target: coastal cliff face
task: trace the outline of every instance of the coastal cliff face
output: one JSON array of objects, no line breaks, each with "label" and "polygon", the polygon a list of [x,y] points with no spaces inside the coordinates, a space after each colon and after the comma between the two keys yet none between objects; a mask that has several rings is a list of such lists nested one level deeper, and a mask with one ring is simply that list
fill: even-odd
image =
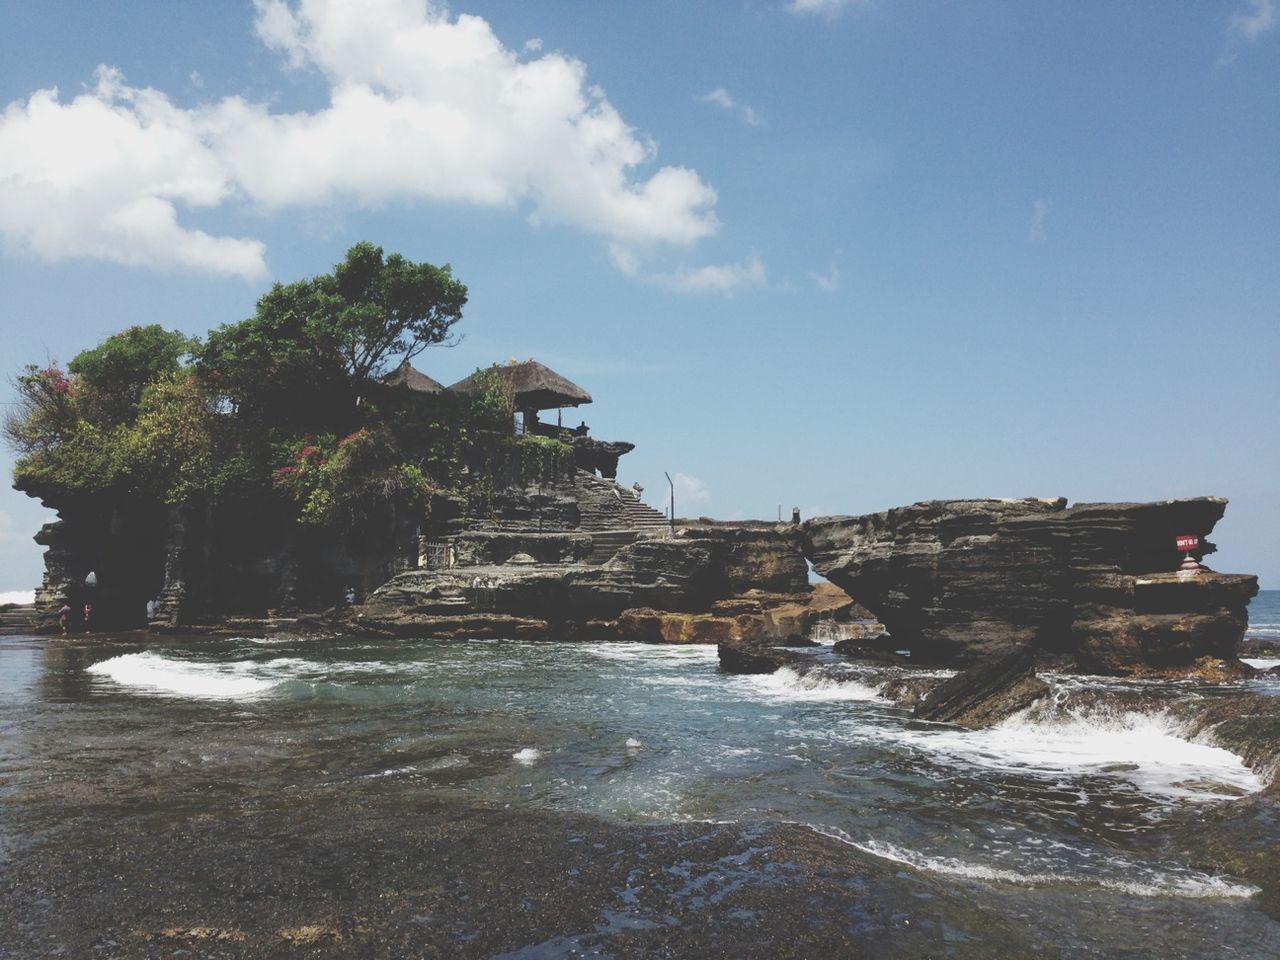
[{"label": "coastal cliff face", "polygon": [[1201,498],[1150,503],[1068,504],[1060,499],[928,501],[867,516],[815,518],[802,525],[806,553],[816,570],[877,614],[896,642],[920,658],[951,661],[971,659],[1027,645],[1049,652],[1072,655],[1082,669],[1125,673],[1183,667],[1202,657],[1232,658],[1245,629],[1247,602],[1257,591],[1256,577],[1201,571],[1193,576],[1179,574],[1178,535],[1200,536],[1202,556],[1216,549],[1204,540],[1225,511],[1225,498]]},{"label": "coastal cliff face", "polygon": [[[806,604],[809,590],[806,565],[795,528],[763,524],[714,524],[682,528],[676,537],[641,536],[620,548],[614,557],[601,565],[579,562],[538,563],[524,550],[525,560],[407,571],[377,589],[354,612],[355,627],[380,633],[430,635],[440,618],[482,615],[519,618],[542,623],[544,636],[669,640],[678,636],[678,642],[714,642],[724,635],[744,633],[786,639],[807,627],[791,625],[789,607]],[[732,598],[740,600],[731,610],[717,605]],[[546,537],[529,536],[529,550]]]}]

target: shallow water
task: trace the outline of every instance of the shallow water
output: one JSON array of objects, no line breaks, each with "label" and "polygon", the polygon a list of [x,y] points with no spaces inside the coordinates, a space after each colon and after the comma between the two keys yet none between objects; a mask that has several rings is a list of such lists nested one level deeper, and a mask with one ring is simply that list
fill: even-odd
[{"label": "shallow water", "polygon": [[[238,798],[287,794],[305,787],[406,792],[500,808],[565,811],[643,822],[715,821],[801,823],[830,840],[909,869],[970,884],[976,900],[1015,904],[1038,935],[1083,954],[1124,943],[1134,956],[1197,956],[1210,943],[1216,956],[1280,956],[1280,927],[1256,909],[1256,888],[1238,878],[1200,870],[1180,849],[1179,835],[1196,816],[1262,787],[1238,757],[1217,747],[1184,739],[1168,706],[1181,697],[1224,695],[1224,690],[1185,684],[1109,683],[1118,692],[1140,692],[1146,700],[1141,713],[1091,705],[1100,680],[1056,675],[1053,703],[980,733],[911,721],[908,712],[877,697],[877,680],[822,650],[814,671],[745,678],[720,674],[714,647],[334,639],[299,640],[247,638],[136,643],[0,638],[0,858],[36,840],[73,843],[76,816],[129,815],[161,803],[192,817]],[[1082,900],[1096,912],[1085,929],[1077,922]],[[1270,678],[1249,683],[1268,692],[1280,684]]]}]

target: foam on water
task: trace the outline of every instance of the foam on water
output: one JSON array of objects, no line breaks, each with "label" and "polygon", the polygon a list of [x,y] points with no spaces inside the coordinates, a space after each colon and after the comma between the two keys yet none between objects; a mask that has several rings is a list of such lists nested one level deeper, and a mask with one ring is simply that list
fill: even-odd
[{"label": "foam on water", "polygon": [[512,755],[514,760],[519,763],[525,765],[532,765],[541,759],[542,755],[541,751],[535,748],[527,747],[518,751]]},{"label": "foam on water", "polygon": [[700,644],[676,645],[609,642],[605,643],[583,644],[576,647],[580,652],[602,659],[616,661],[646,663],[674,662],[679,663],[702,662],[711,663],[719,661],[716,645]]},{"label": "foam on water", "polygon": [[1280,659],[1256,658],[1242,658],[1242,662],[1261,670],[1268,670],[1280,665]]},{"label": "foam on water", "polygon": [[146,651],[117,656],[87,667],[87,672],[124,687],[199,699],[256,699],[266,696],[282,684],[301,673],[303,668],[320,666],[293,658],[278,658],[267,661],[237,661],[225,663],[200,662],[169,657],[155,651]]},{"label": "foam on water", "polygon": [[923,872],[983,881],[1033,886],[1063,884],[1094,885],[1138,896],[1171,896],[1195,899],[1238,899],[1251,897],[1259,892],[1259,888],[1220,876],[1179,868],[1163,870],[1142,866],[1114,857],[1110,863],[1119,870],[1128,872],[1129,876],[1088,875],[1048,871],[1024,872],[962,860],[956,857],[931,855],[880,839],[870,838],[863,842],[856,841],[837,828],[808,825],[815,832],[879,858],[906,865]]},{"label": "foam on water", "polygon": [[867,733],[891,739],[960,766],[1052,777],[1090,775],[1127,781],[1149,796],[1188,801],[1213,801],[1260,790],[1265,784],[1247,768],[1240,757],[1222,748],[1183,739],[1180,723],[1168,714],[1099,709],[1075,712],[1068,710],[1049,715],[1026,710],[988,729],[972,731],[946,727],[895,727],[880,725]]},{"label": "foam on water", "polygon": [[784,666],[772,674],[748,676],[737,678],[737,686],[765,699],[777,701],[829,702],[836,701],[875,701],[880,699],[879,688],[845,676],[837,676],[815,669],[803,673]]}]

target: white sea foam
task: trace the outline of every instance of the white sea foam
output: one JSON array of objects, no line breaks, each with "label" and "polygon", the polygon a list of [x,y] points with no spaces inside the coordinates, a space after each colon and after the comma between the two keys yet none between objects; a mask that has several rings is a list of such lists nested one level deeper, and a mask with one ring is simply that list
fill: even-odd
[{"label": "white sea foam", "polygon": [[660,662],[664,661],[693,662],[716,662],[718,658],[717,647],[713,644],[653,644],[609,642],[578,645],[577,649],[589,655],[608,660],[634,662]]},{"label": "white sea foam", "polygon": [[813,670],[803,673],[787,667],[783,667],[771,674],[742,677],[738,679],[739,686],[748,689],[754,694],[770,700],[816,702],[847,701],[875,701],[880,699],[877,686],[872,686],[853,679],[838,678],[824,672]]},{"label": "white sea foam", "polygon": [[279,658],[267,661],[238,661],[226,663],[215,663],[176,659],[152,650],[121,655],[92,665],[86,671],[123,687],[198,699],[255,699],[265,696],[286,681],[319,665],[293,658]]},{"label": "white sea foam", "polygon": [[876,728],[859,732],[892,739],[961,766],[1046,776],[1094,775],[1129,781],[1146,795],[1188,801],[1210,801],[1256,791],[1265,786],[1238,756],[1222,748],[1183,739],[1179,722],[1167,714],[1097,710],[1047,715],[1024,711],[986,730],[970,731],[948,727]]},{"label": "white sea foam", "polygon": [[1115,859],[1111,861],[1114,867],[1132,872],[1131,876],[1100,876],[1049,871],[1023,872],[966,861],[955,857],[931,855],[872,837],[864,842],[856,841],[837,828],[808,825],[815,832],[882,859],[903,864],[923,872],[993,882],[1032,886],[1063,884],[1094,885],[1138,896],[1171,896],[1195,899],[1241,899],[1250,897],[1260,892],[1257,887],[1197,871],[1176,869],[1164,870],[1143,867]]},{"label": "white sea foam", "polygon": [[1258,658],[1242,658],[1242,662],[1261,670],[1268,670],[1280,665],[1280,659]]},{"label": "white sea foam", "polygon": [[536,748],[526,747],[513,754],[513,759],[517,762],[524,765],[532,765],[542,758],[542,752]]}]

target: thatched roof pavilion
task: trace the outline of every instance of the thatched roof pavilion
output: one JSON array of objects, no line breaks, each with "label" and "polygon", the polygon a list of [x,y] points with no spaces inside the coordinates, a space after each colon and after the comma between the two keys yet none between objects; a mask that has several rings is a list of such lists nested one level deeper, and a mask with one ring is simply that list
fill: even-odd
[{"label": "thatched roof pavilion", "polygon": [[428,394],[440,394],[446,389],[443,385],[414,368],[406,359],[395,370],[378,380],[379,385],[390,387],[402,387],[417,393]]},{"label": "thatched roof pavilion", "polygon": [[517,410],[544,410],[565,407],[574,407],[592,402],[591,394],[537,361],[531,359],[526,361],[503,364],[495,364],[485,371],[479,371],[447,388],[462,393],[472,393],[481,388],[480,374],[492,372],[506,379],[512,391],[514,406]]}]

